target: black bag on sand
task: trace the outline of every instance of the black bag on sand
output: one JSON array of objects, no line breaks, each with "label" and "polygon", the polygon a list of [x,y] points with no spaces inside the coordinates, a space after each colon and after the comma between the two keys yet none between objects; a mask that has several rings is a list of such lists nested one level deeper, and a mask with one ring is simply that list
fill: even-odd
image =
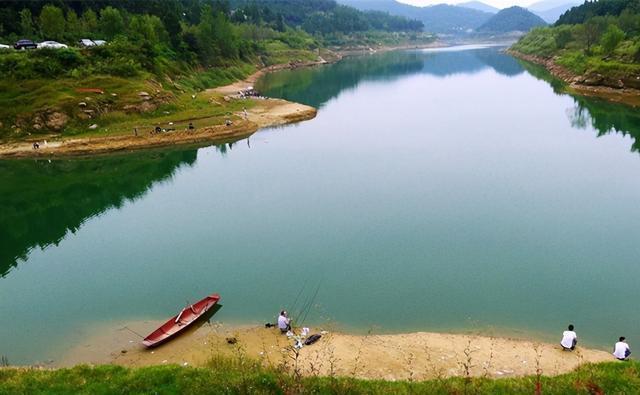
[{"label": "black bag on sand", "polygon": [[319,334],[314,334],[305,339],[304,344],[304,345],[308,345],[306,346],[313,344],[318,341],[321,337],[321,335]]}]

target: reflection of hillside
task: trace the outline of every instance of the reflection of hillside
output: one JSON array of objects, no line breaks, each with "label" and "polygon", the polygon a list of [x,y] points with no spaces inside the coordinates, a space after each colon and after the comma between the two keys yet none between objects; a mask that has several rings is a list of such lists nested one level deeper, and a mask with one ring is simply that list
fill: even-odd
[{"label": "reflection of hillside", "polygon": [[633,108],[599,100],[595,100],[577,96],[573,97],[575,104],[573,113],[569,115],[571,122],[574,127],[584,127],[589,124],[598,131],[598,137],[614,132],[620,133],[625,136],[630,136],[633,141],[631,150],[635,152],[640,152],[640,112]]},{"label": "reflection of hillside", "polygon": [[268,96],[277,97],[318,107],[335,97],[342,91],[356,86],[362,81],[376,81],[393,80],[403,76],[421,73],[442,77],[458,74],[469,74],[478,72],[490,66],[502,75],[512,76],[523,72],[522,66],[511,57],[503,54],[494,48],[483,49],[444,51],[395,51],[367,56],[359,56],[345,59],[335,64],[321,67],[278,72],[266,75],[258,84],[258,89]]},{"label": "reflection of hillside", "polygon": [[24,259],[31,249],[59,243],[69,231],[74,232],[88,219],[113,207],[120,207],[126,200],[133,200],[143,196],[155,182],[167,179],[182,165],[192,165],[196,159],[196,150],[182,151],[150,152],[93,159],[42,161],[0,161],[0,253],[0,277],[6,275],[19,259]]},{"label": "reflection of hillside", "polygon": [[424,73],[440,77],[444,77],[457,74],[472,74],[478,72],[487,67],[476,55],[474,50],[466,50],[462,51],[425,52],[423,55],[424,65],[422,71]]},{"label": "reflection of hillside", "polygon": [[[640,112],[633,108],[628,106],[607,102],[603,100],[571,95],[575,103],[573,111],[568,114],[572,126],[579,128],[586,128],[588,124],[598,131],[598,137],[614,132],[620,133],[625,136],[630,136],[633,140],[631,150],[635,152],[640,152]],[[524,61],[520,61],[524,68],[537,79],[542,80],[550,84],[556,94],[564,94],[565,82],[554,77],[545,69],[541,66],[535,65]]]},{"label": "reflection of hillside", "polygon": [[421,53],[398,51],[369,56],[360,56],[349,58],[332,65],[320,67],[273,73],[266,75],[258,85],[258,89],[269,96],[281,98],[310,105],[316,107],[320,107],[342,91],[357,86],[362,80],[392,80],[401,76],[418,73],[422,66],[423,61]]},{"label": "reflection of hillside", "polygon": [[507,55],[495,50],[491,51],[484,51],[478,50],[473,53],[485,64],[491,67],[498,73],[509,77],[518,75],[524,72],[524,68],[518,62],[514,57]]}]

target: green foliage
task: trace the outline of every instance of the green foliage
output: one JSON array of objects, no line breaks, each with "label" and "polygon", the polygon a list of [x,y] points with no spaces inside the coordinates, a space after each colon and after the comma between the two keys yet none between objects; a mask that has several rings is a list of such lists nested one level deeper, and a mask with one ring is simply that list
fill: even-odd
[{"label": "green foliage", "polygon": [[583,74],[587,71],[588,65],[588,59],[585,55],[583,51],[567,51],[561,56],[557,59],[557,63],[572,71],[577,74]]},{"label": "green foliage", "polygon": [[534,29],[524,36],[520,38],[518,42],[512,46],[512,48],[522,53],[530,55],[549,56],[553,54],[558,49],[558,44],[553,30],[549,28],[540,27]]},{"label": "green foliage", "polygon": [[636,362],[614,362],[595,364],[586,364],[573,372],[552,377],[545,376],[537,377],[533,376],[501,379],[479,378],[466,379],[458,377],[417,382],[401,381],[366,380],[343,377],[317,377],[297,378],[285,372],[264,366],[257,362],[249,361],[239,362],[231,359],[215,358],[207,368],[187,368],[173,365],[167,366],[153,366],[134,369],[108,365],[94,367],[80,366],[69,369],[50,370],[8,369],[0,370],[0,392],[40,394],[49,393],[158,393],[162,394],[185,393],[193,394],[238,393],[278,394],[283,393],[356,394],[432,394],[474,393],[479,394],[529,394],[537,392],[548,394],[618,393],[631,394],[640,391],[640,364]]},{"label": "green foliage", "polygon": [[[59,94],[52,86],[61,81],[68,81],[69,85],[91,87],[89,82],[96,78],[112,79],[125,77],[137,86],[147,79],[158,81],[153,88],[161,91],[202,90],[231,82],[259,65],[318,60],[319,48],[328,44],[376,45],[415,42],[414,38],[425,42],[432,39],[421,35],[422,23],[377,12],[363,12],[337,4],[334,0],[266,0],[258,2],[241,0],[159,0],[137,1],[104,0],[96,1],[54,0],[34,0],[28,3],[16,1],[0,2],[0,42],[16,40],[19,34],[34,41],[55,40],[71,45],[68,50],[0,51],[0,72],[8,89],[0,95],[11,99],[0,106],[0,122],[5,125],[0,133],[8,135],[7,126],[22,122],[20,128],[25,132],[37,132],[30,129],[33,117],[45,108],[63,108],[71,118],[83,118],[77,107],[69,105],[69,94]],[[83,48],[76,47],[79,39],[107,39],[106,45]],[[123,116],[109,107],[108,116],[97,110],[102,125],[106,117],[112,119]],[[19,89],[9,82],[18,82],[32,90]],[[135,107],[139,97],[131,99]]]},{"label": "green foliage", "polygon": [[567,26],[563,26],[555,30],[555,34],[554,37],[557,49],[564,49],[568,43],[572,41],[573,35],[571,28]]},{"label": "green foliage", "polygon": [[66,30],[67,36],[71,41],[75,41],[79,39],[79,36],[82,31],[81,23],[76,12],[72,10],[68,10],[66,17]]},{"label": "green foliage", "polygon": [[100,11],[99,29],[105,37],[105,38],[110,40],[114,38],[118,35],[124,33],[124,20],[119,10],[112,7],[107,7]]},{"label": "green foliage", "polygon": [[527,32],[536,27],[546,25],[546,23],[543,19],[529,11],[521,7],[513,6],[499,11],[496,15],[495,15],[475,30],[482,32],[487,32],[506,33],[514,31],[518,31]]},{"label": "green foliage", "polygon": [[29,36],[33,35],[35,29],[34,28],[32,14],[30,10],[26,8],[20,11],[20,33],[25,36]]},{"label": "green foliage", "polygon": [[341,33],[345,34],[370,30],[395,31],[421,31],[424,27],[423,23],[416,20],[411,16],[405,17],[394,16],[384,12],[370,11],[359,11],[354,8],[336,4],[334,0],[263,0],[259,2],[244,0],[239,0],[235,2],[238,6],[233,17],[236,22],[248,22],[254,24],[266,23],[278,31],[283,31],[284,24],[293,27],[301,27],[309,33],[318,34]]},{"label": "green foliage", "polygon": [[[604,1],[587,3],[582,6],[575,8],[563,16],[565,21],[581,21],[582,23],[571,25],[559,22],[556,26],[536,29],[520,39],[512,48],[522,53],[547,57],[555,57],[556,63],[579,75],[592,76],[592,80],[601,81],[603,85],[618,87],[621,80],[635,88],[635,81],[640,79],[640,3],[624,0],[608,0]],[[550,37],[554,38],[555,46],[551,44]],[[585,14],[586,10],[594,11],[589,15]]]},{"label": "green foliage", "polygon": [[97,32],[98,28],[98,20],[96,12],[88,8],[82,15],[81,24],[83,32]]},{"label": "green foliage", "polygon": [[601,44],[606,54],[610,55],[616,48],[624,38],[625,34],[621,29],[614,25],[609,25],[606,31],[603,35],[601,39]]},{"label": "green foliage", "polygon": [[583,28],[582,33],[578,35],[582,40],[587,52],[590,52],[592,46],[598,42],[601,36],[604,32],[607,26],[606,18],[599,16],[588,19],[582,26]]},{"label": "green foliage", "polygon": [[12,52],[0,56],[0,74],[14,78],[19,80],[35,78],[54,78],[59,76],[72,69],[82,66],[84,63],[84,59],[77,49],[63,49],[59,50],[47,49],[42,49],[31,53],[19,52]]},{"label": "green foliage", "polygon": [[58,7],[51,5],[47,5],[42,8],[39,18],[39,23],[42,35],[45,39],[52,40],[62,40],[66,23],[63,11]]},{"label": "green foliage", "polygon": [[571,25],[576,24],[584,24],[587,20],[596,16],[620,16],[626,9],[636,14],[640,11],[640,7],[637,0],[605,0],[603,1],[586,1],[581,5],[573,8],[561,15],[556,24],[556,26],[567,24]]}]

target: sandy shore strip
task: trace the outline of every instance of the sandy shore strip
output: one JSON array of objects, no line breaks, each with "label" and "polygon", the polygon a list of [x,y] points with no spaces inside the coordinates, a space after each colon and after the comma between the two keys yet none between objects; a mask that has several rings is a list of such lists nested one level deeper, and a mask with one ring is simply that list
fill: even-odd
[{"label": "sandy shore strip", "polygon": [[199,128],[194,131],[180,130],[153,135],[141,134],[137,136],[129,135],[121,135],[101,137],[54,139],[34,150],[31,142],[19,142],[0,145],[0,158],[21,158],[71,156],[82,156],[129,151],[148,148],[155,148],[191,144],[200,144],[221,142],[248,137],[261,128],[298,122],[314,118],[318,111],[313,107],[278,99],[245,99],[258,102],[248,111],[246,120],[236,120],[231,126],[221,125],[208,126]]},{"label": "sandy shore strip", "polygon": [[[306,375],[344,376],[371,379],[400,380],[420,380],[458,376],[508,377],[534,375],[538,371],[545,375],[555,375],[571,371],[582,363],[609,361],[614,359],[608,352],[580,347],[574,352],[562,351],[559,345],[499,337],[421,332],[401,334],[384,334],[354,335],[312,327],[310,332],[323,334],[319,341],[301,349],[297,360],[299,372]],[[295,341],[279,333],[279,329],[254,326],[236,326],[217,323],[206,323],[159,347],[149,350],[140,345],[140,337],[133,332],[146,334],[155,328],[160,322],[142,321],[103,331],[72,349],[64,359],[55,362],[54,366],[71,366],[81,363],[99,364],[111,363],[132,367],[152,365],[173,364],[184,366],[204,366],[215,356],[257,359],[268,365],[293,367],[295,353],[292,347]],[[229,344],[228,339],[235,339],[235,344]]]},{"label": "sandy shore strip", "polygon": [[317,61],[309,62],[297,62],[271,66],[262,69],[242,80],[220,87],[209,89],[205,93],[215,93],[231,100],[252,100],[256,104],[248,109],[246,119],[243,113],[234,114],[241,120],[237,120],[231,125],[213,125],[199,128],[194,131],[180,130],[153,135],[141,133],[137,136],[129,135],[116,135],[101,137],[67,138],[55,135],[40,136],[40,141],[48,140],[46,144],[41,144],[38,150],[33,150],[33,140],[0,144],[0,158],[24,158],[76,156],[85,156],[181,145],[200,145],[220,143],[248,137],[260,129],[313,119],[317,114],[317,110],[313,107],[280,99],[247,97],[240,99],[238,92],[251,86],[264,74],[280,70],[321,65],[329,62],[321,58]]}]

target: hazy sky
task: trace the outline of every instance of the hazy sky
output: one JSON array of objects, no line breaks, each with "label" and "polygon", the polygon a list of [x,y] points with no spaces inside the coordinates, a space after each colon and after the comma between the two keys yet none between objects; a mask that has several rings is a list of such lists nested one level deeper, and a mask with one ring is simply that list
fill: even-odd
[{"label": "hazy sky", "polygon": [[[537,0],[479,0],[485,3],[491,5],[498,8],[503,8],[515,5],[522,6],[526,6],[532,4]],[[399,0],[401,2],[418,6],[423,6],[444,3],[453,4],[465,2],[470,0]]]}]

